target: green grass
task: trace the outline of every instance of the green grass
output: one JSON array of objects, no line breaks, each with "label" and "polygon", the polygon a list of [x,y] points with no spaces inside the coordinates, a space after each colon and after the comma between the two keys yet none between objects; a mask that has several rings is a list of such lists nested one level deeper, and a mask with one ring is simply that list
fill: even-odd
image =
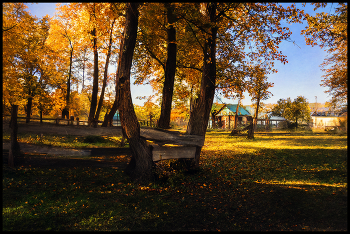
[{"label": "green grass", "polygon": [[[63,163],[48,166],[25,165],[12,169],[3,164],[3,231],[39,231],[43,230],[66,231],[222,231],[279,231],[284,230],[303,231],[347,231],[347,136],[320,134],[272,135],[256,134],[254,140],[249,140],[244,137],[230,137],[228,132],[209,131],[206,136],[205,145],[202,150],[199,172],[188,172],[184,170],[176,170],[169,165],[176,162],[170,160],[159,163],[158,168],[166,168],[164,179],[145,185],[133,184],[120,168],[89,166],[67,166]],[[125,156],[114,157],[93,157],[82,159],[96,162],[100,160],[125,161]],[[81,147],[86,138],[73,138],[78,142],[68,143]],[[48,155],[24,155],[27,157],[50,160]],[[96,147],[108,143],[99,138],[92,144]],[[51,136],[51,143],[64,138]],[[60,140],[61,147],[66,145],[66,140]]]}]

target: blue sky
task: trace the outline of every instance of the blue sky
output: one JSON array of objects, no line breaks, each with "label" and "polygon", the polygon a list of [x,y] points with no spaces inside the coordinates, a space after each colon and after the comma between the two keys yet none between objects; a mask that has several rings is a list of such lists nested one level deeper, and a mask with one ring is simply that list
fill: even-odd
[{"label": "blue sky", "polygon": [[[327,54],[324,50],[317,46],[312,47],[305,44],[304,36],[299,34],[307,25],[306,21],[303,24],[286,24],[286,27],[289,27],[292,32],[291,38],[295,43],[285,41],[280,44],[279,48],[287,58],[288,62],[285,65],[279,62],[275,62],[275,67],[278,71],[278,73],[268,75],[269,81],[274,83],[274,87],[269,89],[273,96],[270,98],[264,101],[264,103],[275,103],[281,98],[287,99],[289,96],[292,100],[298,96],[305,96],[310,103],[315,102],[315,96],[317,96],[317,103],[323,103],[330,100],[330,97],[324,91],[328,89],[320,86],[323,73],[320,66]],[[27,3],[28,9],[32,15],[36,15],[38,17],[44,17],[47,13],[50,17],[54,16],[56,5],[55,3],[41,3],[35,4]],[[147,96],[152,94],[151,86],[145,85],[136,86],[132,85],[131,90],[134,104],[143,105],[144,100],[140,100],[136,99],[136,96]],[[317,14],[313,10],[313,6],[307,3],[306,7],[302,7],[300,2],[296,5],[311,15]],[[322,11],[333,12],[336,4],[330,4]],[[250,96],[246,95],[242,105],[251,105]],[[237,100],[229,100],[222,97],[220,99],[225,103],[237,104]],[[220,102],[215,97],[214,101]],[[289,5],[285,3],[282,5]]]}]

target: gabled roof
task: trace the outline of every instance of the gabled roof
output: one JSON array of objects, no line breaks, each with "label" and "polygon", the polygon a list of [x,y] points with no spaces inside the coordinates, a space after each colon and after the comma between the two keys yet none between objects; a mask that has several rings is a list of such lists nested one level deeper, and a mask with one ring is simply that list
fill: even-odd
[{"label": "gabled roof", "polygon": [[[235,115],[237,107],[237,104],[217,104],[213,103],[212,108],[212,112],[214,111],[218,111],[217,115],[219,116],[234,115]],[[244,107],[240,105],[238,109],[238,115],[251,115]]]},{"label": "gabled roof", "polygon": [[[238,111],[238,115],[251,115],[243,106],[239,106]],[[236,113],[237,105],[238,104],[228,104],[226,105],[229,110],[230,110],[234,113]]]}]

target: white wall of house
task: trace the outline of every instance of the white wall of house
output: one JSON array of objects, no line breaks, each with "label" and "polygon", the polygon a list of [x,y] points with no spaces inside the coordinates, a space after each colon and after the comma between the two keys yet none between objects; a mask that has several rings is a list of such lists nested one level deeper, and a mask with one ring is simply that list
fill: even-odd
[{"label": "white wall of house", "polygon": [[314,128],[324,128],[328,126],[340,126],[339,119],[339,117],[331,116],[311,116]]}]

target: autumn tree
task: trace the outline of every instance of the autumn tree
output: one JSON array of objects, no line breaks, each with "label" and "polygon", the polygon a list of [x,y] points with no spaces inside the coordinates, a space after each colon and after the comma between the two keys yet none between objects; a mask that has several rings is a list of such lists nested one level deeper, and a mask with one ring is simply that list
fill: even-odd
[{"label": "autumn tree", "polygon": [[310,120],[310,115],[311,109],[310,111],[309,105],[306,98],[302,96],[298,96],[293,102],[290,98],[284,99],[280,99],[278,100],[276,105],[272,108],[272,115],[284,117],[286,119],[295,123],[296,128],[297,128],[299,123],[306,122],[307,124]]},{"label": "autumn tree", "polygon": [[[48,15],[40,19],[31,16],[28,12],[24,11],[25,6],[20,4],[16,6],[16,3],[9,3],[8,10],[10,10],[4,17],[6,22],[11,18],[10,14],[15,14],[22,19],[13,25],[17,25],[12,27],[4,32],[3,42],[5,47],[3,56],[4,66],[4,78],[3,83],[6,88],[9,85],[13,87],[5,90],[4,100],[7,96],[6,93],[12,93],[8,100],[12,103],[22,104],[19,107],[24,107],[27,117],[27,122],[29,122],[33,107],[39,108],[41,115],[44,108],[45,104],[50,102],[48,92],[52,88],[60,82],[59,76],[62,75],[57,72],[60,62],[59,57],[50,47],[47,43],[49,31],[49,20]],[[15,41],[7,40],[16,35]],[[13,96],[15,89],[18,94]],[[14,13],[10,9],[16,9]]]},{"label": "autumn tree", "polygon": [[161,109],[161,113],[158,124],[158,127],[163,128],[170,128],[170,120],[171,108],[173,93],[175,75],[176,67],[176,53],[177,49],[176,42],[176,31],[174,25],[177,19],[174,13],[174,8],[171,3],[165,3],[165,7],[167,12],[167,54],[167,60],[165,66],[165,75],[163,87],[162,102]]},{"label": "autumn tree", "polygon": [[273,83],[267,81],[268,77],[266,75],[265,71],[258,66],[256,66],[251,75],[251,78],[249,82],[248,89],[249,94],[252,102],[255,102],[254,126],[254,130],[256,127],[259,113],[259,109],[261,105],[261,101],[268,99],[272,94],[271,93],[271,92],[267,90],[271,87],[273,87]]},{"label": "autumn tree", "polygon": [[97,108],[95,115],[95,121],[99,121],[98,120],[102,106],[105,92],[107,82],[108,74],[108,70],[110,58],[111,57],[113,38],[112,39],[113,33],[113,28],[116,19],[114,18],[111,25],[110,30],[109,40],[107,52],[106,59],[103,76],[103,83],[99,100]]},{"label": "autumn tree", "polygon": [[148,181],[153,178],[152,168],[153,164],[151,149],[146,140],[140,137],[140,126],[136,116],[131,96],[130,85],[130,73],[133,55],[136,42],[139,12],[138,8],[139,4],[135,3],[127,3],[126,7],[125,26],[120,47],[120,52],[116,77],[116,87],[117,85],[116,96],[121,122],[123,132],[127,138],[132,152],[132,157],[126,169],[127,174],[129,174],[131,178],[140,182]]},{"label": "autumn tree", "polygon": [[71,11],[68,5],[58,5],[57,9],[59,13],[53,21],[50,29],[49,42],[59,53],[63,53],[68,54],[69,59],[67,72],[66,91],[66,96],[65,98],[66,102],[66,106],[62,110],[62,118],[69,118],[69,107],[71,102],[70,97],[71,89],[72,71],[74,59],[74,55],[79,49],[79,41],[82,30],[77,25],[74,21],[74,14],[70,14]]},{"label": "autumn tree", "polygon": [[[317,13],[316,16],[311,16],[306,14],[308,25],[302,32],[305,36],[306,43],[313,46],[318,45],[322,48],[325,48],[329,54],[321,65],[322,69],[325,73],[321,85],[328,88],[327,92],[333,97],[331,98],[341,102],[347,102],[347,63],[348,59],[347,52],[347,3],[338,3],[334,13],[330,14],[325,12]],[[314,10],[326,7],[328,3],[311,3],[315,6]]]},{"label": "autumn tree", "polygon": [[135,79],[135,84],[140,85],[145,84],[149,84],[153,87],[154,94],[162,109],[158,127],[168,128],[170,120],[173,115],[170,110],[177,106],[184,106],[188,104],[189,96],[196,96],[199,85],[202,59],[198,44],[193,44],[195,40],[185,21],[182,16],[188,12],[186,3],[144,3],[140,9],[140,31],[138,35],[133,72]]}]

